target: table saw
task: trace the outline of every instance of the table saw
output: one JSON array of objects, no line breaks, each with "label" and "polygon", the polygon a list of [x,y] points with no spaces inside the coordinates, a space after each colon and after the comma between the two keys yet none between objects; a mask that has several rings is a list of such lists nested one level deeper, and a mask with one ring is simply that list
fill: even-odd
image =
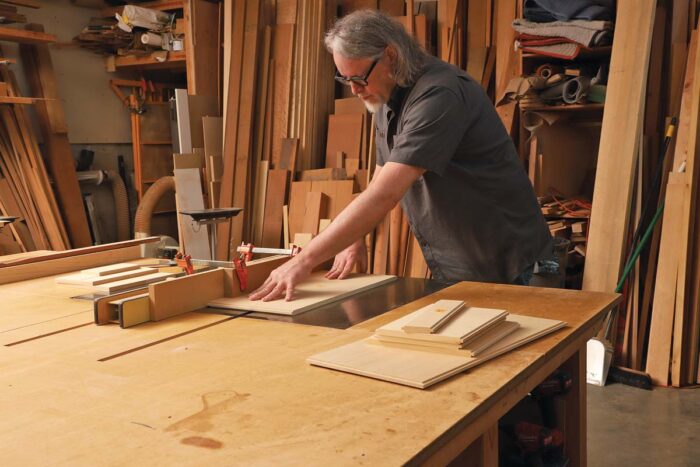
[{"label": "table saw", "polygon": [[[421,464],[442,465],[456,459],[466,465],[498,465],[498,419],[555,369],[563,366],[574,379],[572,390],[564,401],[566,452],[573,466],[586,465],[586,414],[585,357],[586,341],[597,332],[607,310],[619,300],[619,295],[465,282],[446,287],[431,281],[403,279],[305,315],[293,317],[227,316],[205,309],[126,329],[114,325],[94,326],[90,301],[71,299],[85,289],[56,285],[52,276],[9,282],[9,277],[26,277],[34,270],[23,264],[15,273],[1,267],[0,348],[0,402],[5,416],[0,421],[1,460],[4,465],[178,464],[236,465],[279,464],[292,465]],[[568,327],[424,391],[311,366],[304,362],[310,355],[369,336],[376,328],[439,299],[464,300],[477,306],[507,309],[515,313],[566,320]],[[55,259],[84,267],[88,260]],[[48,269],[64,273],[69,264]]]}]

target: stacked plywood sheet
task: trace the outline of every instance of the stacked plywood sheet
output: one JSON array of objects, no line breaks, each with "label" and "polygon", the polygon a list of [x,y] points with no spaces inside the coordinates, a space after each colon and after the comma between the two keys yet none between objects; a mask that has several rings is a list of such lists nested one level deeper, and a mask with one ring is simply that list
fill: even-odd
[{"label": "stacked plywood sheet", "polygon": [[[374,335],[366,339],[311,356],[306,360],[311,364],[423,389],[452,376],[559,329],[567,324],[561,321],[509,314],[503,310],[493,310],[482,308],[465,308],[452,316],[443,327],[432,333],[406,333],[403,328],[416,320],[424,321],[427,310],[421,309],[377,329]],[[452,347],[448,344],[458,344],[460,348]]]}]

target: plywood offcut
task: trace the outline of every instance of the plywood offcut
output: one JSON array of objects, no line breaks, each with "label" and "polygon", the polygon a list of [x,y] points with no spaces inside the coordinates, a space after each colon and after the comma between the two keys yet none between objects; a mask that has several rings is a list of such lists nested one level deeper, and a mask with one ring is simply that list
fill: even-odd
[{"label": "plywood offcut", "polygon": [[260,301],[252,301],[246,296],[213,300],[207,304],[211,307],[287,315],[295,315],[376,287],[395,280],[396,276],[354,274],[343,280],[330,280],[324,278],[325,271],[320,271],[313,274],[295,289],[295,299],[291,301],[280,299],[266,302]]}]

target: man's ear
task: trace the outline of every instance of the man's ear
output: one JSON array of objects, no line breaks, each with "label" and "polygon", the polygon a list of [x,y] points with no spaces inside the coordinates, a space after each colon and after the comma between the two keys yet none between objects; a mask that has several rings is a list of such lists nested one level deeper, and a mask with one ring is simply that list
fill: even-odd
[{"label": "man's ear", "polygon": [[397,52],[394,46],[392,45],[388,45],[385,50],[385,52],[390,61],[390,64],[393,66],[394,65],[397,57]]}]

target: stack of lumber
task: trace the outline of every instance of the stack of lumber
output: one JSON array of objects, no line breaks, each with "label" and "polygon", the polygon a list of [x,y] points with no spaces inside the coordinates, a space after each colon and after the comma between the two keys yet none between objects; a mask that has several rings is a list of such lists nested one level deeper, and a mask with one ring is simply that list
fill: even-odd
[{"label": "stack of lumber", "polygon": [[[92,243],[67,134],[65,116],[58,92],[58,86],[47,43],[55,40],[55,36],[45,33],[41,25],[27,25],[24,30],[5,28],[2,32],[2,39],[19,42],[22,62],[31,92],[36,96],[31,98],[22,97],[13,72],[7,64],[15,61],[4,61],[0,66],[0,98],[3,130],[0,135],[0,211],[1,215],[16,216],[20,219],[8,227],[19,250],[24,252],[39,249],[63,250],[72,247],[85,247]],[[28,105],[33,105],[44,145],[43,158],[30,122]]]},{"label": "stack of lumber", "polygon": [[502,354],[564,327],[566,323],[561,321],[510,314],[504,310],[470,307],[463,307],[463,302],[451,300],[441,300],[376,329],[374,335],[362,340],[311,356],[306,360],[311,364],[423,389]]},{"label": "stack of lumber", "polygon": [[[654,384],[680,386],[700,382],[698,343],[700,332],[700,311],[697,294],[700,283],[700,253],[695,217],[697,192],[698,152],[697,136],[700,107],[700,82],[698,76],[697,17],[697,2],[647,3],[642,8],[638,2],[620,1],[618,7],[592,209],[583,285],[583,290],[610,291],[615,289],[625,265],[640,242],[641,234],[648,232],[648,240],[622,287],[626,298],[619,310],[611,338],[616,344],[615,364],[648,372]],[[664,143],[665,127],[670,117],[678,117],[677,132],[668,149]]]},{"label": "stack of lumber", "polygon": [[224,62],[223,170],[217,207],[243,207],[244,211],[230,223],[219,225],[216,258],[227,259],[237,244],[254,239],[264,246],[279,246],[282,238],[283,212],[288,200],[290,183],[296,170],[316,168],[322,165],[326,120],[333,103],[333,69],[330,57],[323,46],[322,37],[335,12],[334,2],[298,2],[294,0],[278,1],[275,8],[259,0],[249,0],[240,2],[224,1]]},{"label": "stack of lumber", "polygon": [[[74,37],[73,41],[82,47],[101,54],[136,55],[145,55],[150,53],[154,50],[170,49],[167,38],[181,38],[183,19],[179,18],[173,21],[172,25],[168,23],[155,23],[149,27],[134,26],[132,31],[126,31],[118,26],[119,22],[116,18],[115,14],[123,15],[125,6],[104,8],[100,13],[100,17],[93,17],[78,35]],[[176,2],[160,1],[140,6],[140,8],[147,8],[156,15],[160,11],[166,11],[174,10],[171,14],[181,16],[177,10],[182,10],[183,5],[188,2]],[[143,41],[141,36],[153,32],[153,37],[168,34],[157,38],[161,40],[166,39],[165,43],[161,45],[160,41],[147,43],[147,39]]]},{"label": "stack of lumber", "polygon": [[89,23],[73,40],[82,47],[97,53],[104,54],[115,54],[120,50],[125,50],[129,48],[134,40],[134,34],[121,29],[117,26],[118,22],[115,18],[92,18]]},{"label": "stack of lumber", "polygon": [[491,345],[519,328],[519,324],[512,320],[506,320],[509,314],[504,310],[470,307],[465,307],[463,301],[441,300],[414,313],[394,321],[377,329],[374,336],[377,341],[385,345],[418,350],[432,350],[445,352],[457,355],[477,356]]},{"label": "stack of lumber", "polygon": [[[22,105],[1,105],[0,110],[0,214],[7,216],[17,216],[21,218],[8,227],[24,252],[37,249],[48,250],[63,250],[70,247],[69,239],[39,148],[25,109]],[[12,98],[20,97],[13,73],[6,65],[0,65],[0,74],[3,80],[0,84],[0,101],[5,96]]]},{"label": "stack of lumber", "polygon": [[[457,0],[446,0],[437,4],[437,56],[443,60],[459,67],[464,70],[485,88],[488,90],[495,75],[497,55],[493,39],[497,15],[494,14],[492,2],[488,0],[470,0],[466,2]],[[498,2],[499,15],[502,10],[512,8],[514,18],[515,2]],[[498,17],[498,27],[506,26],[511,27],[507,16]],[[504,58],[513,54],[503,54]]]}]

